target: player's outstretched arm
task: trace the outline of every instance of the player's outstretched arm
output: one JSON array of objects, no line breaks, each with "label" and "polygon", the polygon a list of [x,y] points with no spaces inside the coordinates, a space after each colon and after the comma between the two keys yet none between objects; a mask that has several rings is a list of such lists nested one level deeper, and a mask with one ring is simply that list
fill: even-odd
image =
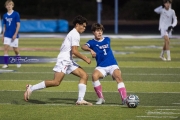
[{"label": "player's outstretched arm", "polygon": [[78,50],[78,46],[72,46],[72,54],[73,54],[77,57],[83,60],[89,64],[91,63],[91,59],[86,57],[87,56],[82,55]]},{"label": "player's outstretched arm", "polygon": [[90,51],[93,58],[97,57],[96,56],[96,53],[90,48],[86,45],[82,45],[81,48],[82,50],[86,51]]},{"label": "player's outstretched arm", "polygon": [[163,8],[163,6],[160,6],[156,8],[155,7],[154,12],[156,12],[158,14],[160,14]]}]

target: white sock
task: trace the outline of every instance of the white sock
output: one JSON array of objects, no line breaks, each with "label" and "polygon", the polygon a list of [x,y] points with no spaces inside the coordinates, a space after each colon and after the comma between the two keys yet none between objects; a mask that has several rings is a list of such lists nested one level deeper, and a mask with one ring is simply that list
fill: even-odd
[{"label": "white sock", "polygon": [[160,56],[164,56],[165,50],[162,50]]},{"label": "white sock", "polygon": [[167,58],[170,59],[171,59],[170,52],[170,50],[165,51],[167,52]]},{"label": "white sock", "polygon": [[46,87],[45,84],[45,82],[43,81],[35,85],[32,85],[30,89],[33,91],[36,90],[42,89]]},{"label": "white sock", "polygon": [[84,98],[86,90],[86,85],[81,83],[79,85],[78,83],[79,92],[78,97],[78,101],[82,101]]},{"label": "white sock", "polygon": [[118,85],[118,89],[121,88],[125,88],[125,86],[123,82],[120,82]]},{"label": "white sock", "polygon": [[97,86],[101,85],[100,81],[98,80],[94,82],[93,83],[93,87],[97,87]]}]

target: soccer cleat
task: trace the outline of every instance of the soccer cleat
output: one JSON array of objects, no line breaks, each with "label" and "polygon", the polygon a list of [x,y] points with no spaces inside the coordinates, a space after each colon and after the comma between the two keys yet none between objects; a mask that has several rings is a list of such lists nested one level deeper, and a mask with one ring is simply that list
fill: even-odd
[{"label": "soccer cleat", "polygon": [[8,68],[8,66],[9,65],[5,64],[1,67],[4,68]]},{"label": "soccer cleat", "polygon": [[160,58],[164,61],[168,60],[163,56],[160,56]]},{"label": "soccer cleat", "polygon": [[84,100],[80,101],[78,101],[77,100],[76,105],[93,105],[93,104]]},{"label": "soccer cleat", "polygon": [[95,103],[98,105],[106,103],[105,102],[104,98],[98,98],[97,102]]},{"label": "soccer cleat", "polygon": [[26,85],[26,90],[24,94],[24,100],[27,101],[28,101],[30,96],[32,92],[30,89],[30,87],[33,85],[28,85],[30,84]]},{"label": "soccer cleat", "polygon": [[171,58],[167,58],[167,61],[171,61]]},{"label": "soccer cleat", "polygon": [[122,101],[122,105],[126,105],[127,98],[126,98]]},{"label": "soccer cleat", "polygon": [[21,66],[21,64],[17,64],[17,68],[20,68]]}]

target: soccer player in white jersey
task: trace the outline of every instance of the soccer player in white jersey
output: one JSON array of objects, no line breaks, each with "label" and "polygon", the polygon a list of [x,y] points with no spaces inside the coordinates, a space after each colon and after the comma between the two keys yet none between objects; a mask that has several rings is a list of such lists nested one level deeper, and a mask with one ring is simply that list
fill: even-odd
[{"label": "soccer player in white jersey", "polygon": [[[164,39],[164,43],[163,48],[161,52],[160,57],[163,61],[171,61],[170,50],[170,40],[169,40],[172,34],[173,27],[174,28],[177,24],[177,18],[175,12],[171,7],[172,0],[163,0],[163,6],[158,7],[155,9],[153,10],[157,13],[160,14],[159,27],[159,29],[161,33],[161,37],[165,38]],[[164,55],[165,51],[167,54],[167,59]]]},{"label": "soccer player in white jersey", "polygon": [[105,103],[105,100],[103,95],[102,88],[100,81],[100,80],[110,74],[115,81],[116,79],[118,91],[120,95],[122,100],[122,104],[125,104],[125,102],[127,95],[125,86],[122,78],[120,69],[119,68],[116,60],[113,54],[110,44],[111,41],[109,37],[103,37],[103,32],[104,28],[102,24],[96,23],[94,23],[91,28],[92,31],[94,35],[94,39],[90,40],[84,45],[81,48],[86,51],[90,51],[92,57],[96,59],[97,65],[92,75],[92,80],[94,88],[95,91],[98,97],[96,104],[101,104]]},{"label": "soccer player in white jersey", "polygon": [[[13,10],[14,4],[15,3],[11,0],[7,0],[5,3],[5,6],[7,10],[7,14],[6,12],[3,16],[3,28],[2,41],[4,45],[4,66],[3,64],[2,68],[8,68],[8,53],[9,47],[13,47],[13,49],[16,55],[16,58],[19,57],[20,53],[19,55],[18,45],[19,37],[18,33],[20,28],[20,17],[19,13]],[[17,62],[17,67],[21,67],[21,64]]]},{"label": "soccer player in white jersey", "polygon": [[53,69],[55,73],[54,75],[54,79],[52,80],[46,80],[34,85],[28,85],[26,86],[26,90],[24,94],[24,98],[27,102],[30,96],[33,91],[45,88],[59,86],[63,79],[66,73],[67,74],[72,74],[79,77],[80,79],[78,86],[79,90],[78,99],[76,103],[76,105],[92,105],[92,103],[90,103],[84,100],[85,92],[86,92],[86,88],[88,77],[87,73],[77,64],[74,62],[72,57],[73,55],[83,60],[87,63],[89,64],[91,63],[91,59],[81,54],[78,50],[79,45],[80,41],[80,33],[83,33],[85,30],[87,23],[87,22],[86,18],[83,17],[79,15],[78,17],[77,15],[73,21],[74,28],[68,33],[63,42],[60,48],[60,52],[58,56],[57,55],[57,60],[56,64]]}]

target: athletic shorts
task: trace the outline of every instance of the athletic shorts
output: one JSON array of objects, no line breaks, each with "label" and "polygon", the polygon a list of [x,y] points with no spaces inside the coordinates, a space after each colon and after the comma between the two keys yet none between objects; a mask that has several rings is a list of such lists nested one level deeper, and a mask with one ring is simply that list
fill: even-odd
[{"label": "athletic shorts", "polygon": [[69,61],[60,59],[58,59],[55,66],[54,65],[53,71],[58,72],[62,72],[66,74],[69,74],[73,71],[79,67],[79,65],[73,61]]},{"label": "athletic shorts", "polygon": [[116,65],[110,65],[112,66],[104,67],[96,67],[95,69],[100,71],[103,75],[103,77],[106,77],[107,75],[111,75],[111,77],[115,69],[119,69],[120,68]]},{"label": "athletic shorts", "polygon": [[4,44],[7,45],[11,46],[12,47],[18,47],[18,43],[19,39],[17,38],[14,40],[11,39],[13,38],[4,37]]},{"label": "athletic shorts", "polygon": [[169,37],[170,39],[172,35],[172,31],[171,30],[168,35],[168,32],[165,30],[167,29],[162,29],[160,30],[162,39],[165,35]]}]

